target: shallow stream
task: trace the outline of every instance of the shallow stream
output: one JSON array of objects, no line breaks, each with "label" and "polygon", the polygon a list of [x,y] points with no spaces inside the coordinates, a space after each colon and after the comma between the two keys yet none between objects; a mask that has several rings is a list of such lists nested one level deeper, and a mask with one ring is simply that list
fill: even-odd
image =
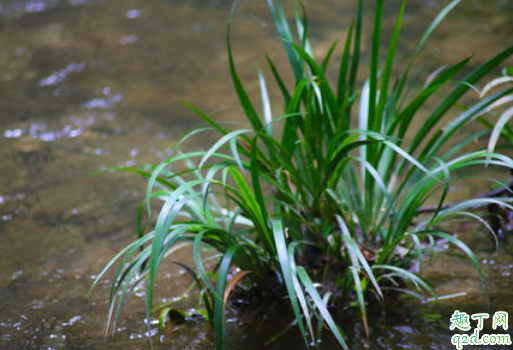
[{"label": "shallow stream", "polygon": [[[122,164],[135,165],[163,160],[180,136],[201,122],[179,102],[186,99],[221,120],[243,121],[230,80],[225,45],[225,28],[232,0],[0,0],[0,349],[149,349],[144,318],[142,293],[132,298],[122,314],[113,337],[103,338],[110,284],[107,278],[88,299],[86,295],[94,277],[116,252],[134,237],[137,205],[143,196],[145,181],[129,174],[113,173],[91,176],[98,169]],[[487,309],[476,272],[468,262],[442,257],[429,270],[441,295],[465,291],[465,297],[435,305],[422,305],[409,300],[403,308],[392,301],[386,313],[376,311],[371,317],[372,338],[365,341],[361,323],[344,327],[352,349],[451,349],[449,319],[455,309],[473,312],[513,311],[513,238],[503,241],[499,254],[486,234],[472,227],[460,227],[460,233],[478,251],[489,285],[493,308]],[[506,0],[466,0],[439,28],[425,50],[419,65],[421,79],[441,66],[471,55],[476,65],[510,44],[513,36],[513,2]],[[257,68],[266,67],[264,53],[269,53],[281,68],[286,66],[285,57],[263,0],[240,1],[234,22],[234,51],[239,69],[252,94],[257,92]],[[280,310],[244,307],[229,316],[230,349],[262,349],[262,344],[290,321]],[[311,23],[311,35],[316,54],[324,54],[334,40],[343,38],[354,13],[356,0],[305,1]],[[410,0],[399,50],[402,57],[411,52],[432,18],[447,0]],[[166,344],[156,344],[159,349],[212,349],[209,326],[201,323],[177,326]],[[160,298],[167,301],[183,292],[190,282],[182,270],[171,267],[160,275]],[[301,349],[300,338],[292,331],[267,347],[271,349]],[[386,31],[390,33],[400,0],[386,1]],[[477,186],[452,193],[456,197],[490,189]],[[187,250],[179,251],[177,260],[189,259]],[[327,340],[322,348],[337,348]],[[370,19],[373,13],[367,10],[365,18]],[[369,44],[368,30],[363,44]]]}]

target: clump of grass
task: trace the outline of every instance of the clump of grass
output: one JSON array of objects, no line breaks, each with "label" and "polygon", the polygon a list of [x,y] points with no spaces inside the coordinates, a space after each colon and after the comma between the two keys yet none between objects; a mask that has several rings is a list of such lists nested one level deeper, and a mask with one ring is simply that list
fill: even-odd
[{"label": "clump of grass", "polygon": [[[152,308],[156,274],[166,255],[181,242],[192,244],[194,267],[179,263],[192,277],[202,292],[205,315],[213,324],[216,348],[225,349],[225,309],[234,286],[248,281],[251,288],[271,288],[289,301],[306,346],[315,338],[314,319],[326,324],[343,349],[348,347],[330,309],[331,301],[347,304],[356,301],[367,331],[366,305],[373,300],[382,302],[388,290],[403,290],[407,284],[414,288],[410,293],[437,299],[432,289],[419,275],[408,270],[414,260],[420,265],[433,254],[440,238],[457,246],[476,267],[486,295],[486,284],[476,256],[466,244],[440,228],[442,223],[460,216],[474,219],[489,227],[475,207],[496,203],[511,209],[508,198],[471,198],[447,207],[445,200],[452,183],[478,177],[502,186],[500,181],[478,174],[487,166],[512,168],[513,162],[506,156],[484,148],[468,149],[476,138],[488,135],[487,129],[462,141],[453,142],[454,136],[470,122],[497,107],[497,102],[513,94],[513,88],[508,86],[468,106],[463,106],[462,97],[485,76],[513,54],[513,47],[508,48],[459,78],[468,68],[469,58],[437,71],[421,89],[411,89],[409,77],[416,58],[436,27],[461,0],[453,1],[434,19],[397,79],[393,80],[395,58],[406,2],[400,8],[386,53],[380,52],[384,1],[376,0],[369,73],[363,86],[358,86],[362,28],[362,0],[345,39],[335,84],[325,74],[336,47],[335,43],[321,61],[314,58],[308,38],[308,25],[303,7],[299,6],[294,17],[297,34],[293,34],[281,2],[267,1],[295,77],[293,89],[289,89],[269,57],[270,70],[281,91],[284,109],[281,114],[273,114],[265,80],[260,72],[262,113],[255,107],[237,73],[230,44],[230,23],[227,32],[228,53],[231,77],[242,108],[250,124],[248,129],[228,129],[189,103],[184,103],[221,136],[207,151],[177,152],[163,163],[138,169],[120,168],[149,178],[145,202],[149,213],[151,200],[158,199],[163,203],[153,230],[140,236],[115,256],[98,278],[119,261],[111,292],[109,320],[116,320],[122,305],[136,287],[144,283],[147,289],[146,306],[149,320]],[[206,245],[220,254],[215,268],[208,273],[201,254]],[[427,111],[427,101],[437,103],[417,131],[412,126],[421,109]],[[430,201],[437,203],[428,215],[419,216],[423,206]],[[206,129],[199,129],[184,137],[181,143]],[[447,115],[454,116],[447,125],[444,121]],[[411,142],[404,141],[407,134],[413,135]],[[165,308],[162,320],[170,309]]]}]

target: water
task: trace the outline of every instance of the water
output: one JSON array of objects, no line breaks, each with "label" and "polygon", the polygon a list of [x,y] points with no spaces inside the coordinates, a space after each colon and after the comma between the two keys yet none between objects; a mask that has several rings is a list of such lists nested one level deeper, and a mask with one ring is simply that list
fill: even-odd
[{"label": "water", "polygon": [[[90,176],[92,172],[109,166],[154,163],[166,157],[167,151],[182,134],[201,122],[178,102],[184,98],[223,121],[242,120],[229,78],[224,36],[230,1],[222,0],[187,1],[183,0],[34,0],[16,1],[2,0],[0,4],[0,190],[0,349],[148,349],[141,294],[126,305],[113,337],[107,343],[103,338],[109,291],[108,277],[88,299],[86,295],[94,277],[111,257],[134,236],[136,208],[144,192],[144,180],[126,174],[114,173]],[[394,305],[386,314],[376,311],[371,319],[372,339],[367,342],[371,349],[449,349],[448,319],[455,308],[467,306],[474,311],[486,311],[477,276],[469,263],[440,259],[429,273],[437,280],[440,295],[468,291],[466,298],[443,303],[440,307],[420,305],[408,300],[410,310]],[[438,67],[472,54],[474,66],[511,43],[513,11],[511,1],[467,0],[438,31],[421,59],[421,79]],[[247,83],[251,93],[257,93],[256,68],[265,66],[264,52],[271,54],[278,67],[285,67],[285,59],[264,2],[246,0],[239,5],[234,23],[234,49],[241,76]],[[500,254],[492,254],[491,244],[482,232],[470,235],[488,276],[492,307],[513,310],[512,299],[513,247],[505,241]],[[316,53],[323,54],[334,39],[342,38],[355,10],[355,1],[307,1]],[[262,339],[273,335],[291,320],[286,317],[277,318],[271,309],[254,313],[252,307],[240,307],[237,315],[229,315],[229,330],[233,348],[261,348]],[[440,0],[416,0],[409,3],[400,51],[404,55],[411,51],[427,24],[445,2]],[[200,323],[177,325],[163,348],[211,349],[211,335],[207,324]],[[190,281],[178,268],[170,265],[160,276],[159,300],[169,299],[182,293]],[[297,334],[292,330],[269,347],[276,349],[299,347]],[[362,324],[345,328],[354,349],[363,348]],[[400,1],[389,1],[385,12],[394,14]],[[261,334],[255,337],[254,326],[265,315]],[[177,260],[188,260],[188,250],[178,251]],[[394,22],[389,15],[384,24],[389,33]],[[458,194],[468,194],[477,189],[459,189]],[[475,230],[463,227],[463,233]],[[324,347],[331,348],[328,338]]]}]

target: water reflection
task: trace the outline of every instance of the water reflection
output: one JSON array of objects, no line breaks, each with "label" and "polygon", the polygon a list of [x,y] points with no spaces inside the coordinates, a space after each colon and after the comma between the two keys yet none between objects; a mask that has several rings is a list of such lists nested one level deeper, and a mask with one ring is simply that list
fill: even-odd
[{"label": "water reflection", "polygon": [[125,13],[125,17],[130,19],[134,19],[140,17],[142,12],[140,10],[136,9],[132,9],[130,10],[129,10]]},{"label": "water reflection", "polygon": [[18,16],[23,14],[38,13],[43,12],[50,9],[67,4],[74,6],[83,5],[88,3],[102,1],[100,0],[27,0],[25,1],[7,1],[6,0],[7,4],[0,4],[0,17],[5,16]]},{"label": "water reflection", "polygon": [[59,2],[58,0],[30,0],[28,1],[14,1],[8,5],[0,5],[0,15],[10,15],[18,13],[27,13],[42,12],[49,8],[57,6]]},{"label": "water reflection", "polygon": [[82,107],[88,109],[112,109],[123,100],[123,96],[119,93],[110,95],[110,89],[103,88],[104,94],[110,96],[106,97],[100,97],[92,99],[81,104]]},{"label": "water reflection", "polygon": [[9,139],[17,139],[27,135],[33,138],[38,139],[42,141],[49,142],[55,141],[62,138],[75,138],[79,136],[86,130],[82,127],[76,127],[76,125],[65,125],[62,129],[58,130],[48,130],[48,125],[39,123],[35,123],[30,125],[27,129],[20,129],[6,130],[3,135],[4,138]]},{"label": "water reflection", "polygon": [[49,76],[40,80],[39,82],[39,86],[42,87],[56,85],[64,81],[70,73],[78,73],[82,71],[86,66],[86,62],[82,62],[78,63],[72,63],[68,65],[64,68],[60,70],[55,72]]},{"label": "water reflection", "polygon": [[121,45],[127,45],[135,43],[138,39],[137,35],[127,35],[129,36],[125,36],[121,37],[119,41]]}]

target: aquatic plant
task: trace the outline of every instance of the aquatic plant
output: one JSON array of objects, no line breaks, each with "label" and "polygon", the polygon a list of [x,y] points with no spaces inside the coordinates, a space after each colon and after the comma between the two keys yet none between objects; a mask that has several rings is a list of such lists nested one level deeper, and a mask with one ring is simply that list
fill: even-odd
[{"label": "aquatic plant", "polygon": [[[510,94],[494,102],[493,108],[487,109],[483,115],[478,116],[478,120],[483,124],[492,130],[487,150],[491,151],[494,150],[500,137],[501,137],[511,144],[513,143],[513,129],[509,124],[509,122],[513,116],[513,96]],[[506,85],[513,86],[513,67],[507,67],[502,70],[502,76],[493,79],[489,82],[481,89],[474,88],[479,95],[479,98],[482,98],[498,87]],[[489,114],[497,116],[495,109],[499,106],[503,106],[503,105],[508,107],[506,109],[494,123],[489,121],[485,116]]]},{"label": "aquatic plant", "polygon": [[[139,214],[146,208],[151,217],[150,201],[156,199],[163,202],[153,230],[143,235],[120,251],[97,277],[96,284],[115,263],[119,263],[111,288],[109,322],[118,318],[121,307],[137,286],[146,285],[146,306],[148,321],[153,306],[155,277],[165,257],[182,242],[192,244],[194,267],[178,262],[201,289],[205,315],[213,324],[216,349],[225,349],[225,309],[234,286],[244,283],[250,288],[268,289],[288,300],[307,347],[317,334],[314,330],[314,319],[326,325],[343,348],[348,348],[333,315],[333,303],[348,305],[355,301],[368,333],[366,310],[368,302],[382,302],[388,291],[406,291],[410,285],[409,292],[421,298],[427,295],[436,300],[435,292],[418,274],[409,270],[414,261],[422,268],[424,260],[439,251],[436,243],[441,239],[459,248],[475,265],[486,296],[486,284],[476,256],[464,242],[442,229],[442,224],[458,217],[472,218],[490,229],[479,208],[494,203],[511,209],[508,197],[474,197],[448,206],[445,202],[451,184],[479,177],[501,187],[502,182],[479,173],[487,166],[513,168],[513,161],[505,155],[481,148],[473,140],[489,135],[488,129],[455,142],[453,137],[472,121],[499,107],[496,102],[513,93],[509,86],[466,107],[461,98],[480,80],[513,54],[512,46],[473,69],[468,68],[469,58],[434,72],[423,87],[414,88],[410,75],[417,57],[435,28],[461,0],[452,1],[433,21],[393,84],[394,63],[406,2],[400,8],[384,59],[380,52],[384,1],[376,0],[369,73],[362,87],[358,87],[362,29],[362,1],[346,36],[335,84],[331,82],[326,72],[336,47],[335,43],[321,61],[315,60],[308,38],[308,24],[303,6],[297,7],[294,19],[298,34],[293,34],[281,2],[267,1],[295,77],[293,89],[289,89],[269,56],[270,70],[282,94],[284,110],[280,115],[273,114],[263,74],[259,74],[262,104],[261,114],[254,105],[237,72],[230,44],[230,22],[226,31],[230,71],[235,90],[250,127],[232,131],[189,103],[184,103],[207,123],[209,127],[196,130],[185,136],[171,157],[159,165],[140,168],[118,168],[148,177],[147,195]],[[215,130],[221,137],[206,151],[180,152],[183,142],[206,130]],[[215,248],[216,267],[207,272],[202,255],[202,247]],[[430,112],[419,128],[412,127],[421,110]],[[169,311],[169,306],[161,314],[161,325]],[[437,106],[428,110],[427,101]],[[427,211],[425,204],[436,204]]]}]

